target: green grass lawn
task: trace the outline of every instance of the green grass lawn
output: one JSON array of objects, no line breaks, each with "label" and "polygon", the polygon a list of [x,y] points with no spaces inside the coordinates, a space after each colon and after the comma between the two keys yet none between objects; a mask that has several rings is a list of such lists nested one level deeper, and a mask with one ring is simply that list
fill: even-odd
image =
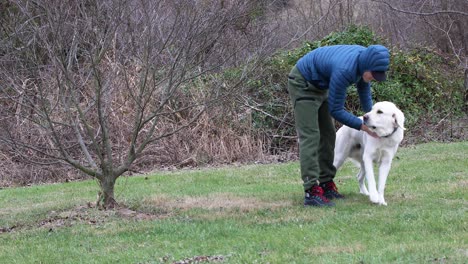
[{"label": "green grass lawn", "polygon": [[88,208],[87,203],[95,201],[98,187],[95,181],[88,181],[5,189],[0,190],[0,263],[195,263],[195,260],[219,263],[468,263],[467,227],[468,142],[444,144],[424,144],[400,149],[395,159],[387,182],[386,195],[387,206],[372,205],[366,197],[359,194],[357,181],[354,176],[357,172],[351,163],[346,163],[335,179],[340,190],[348,198],[337,202],[335,208],[306,208],[302,206],[303,192],[297,162],[271,165],[256,165],[159,173],[119,179],[116,188],[116,200],[133,210],[100,211],[93,207]]}]

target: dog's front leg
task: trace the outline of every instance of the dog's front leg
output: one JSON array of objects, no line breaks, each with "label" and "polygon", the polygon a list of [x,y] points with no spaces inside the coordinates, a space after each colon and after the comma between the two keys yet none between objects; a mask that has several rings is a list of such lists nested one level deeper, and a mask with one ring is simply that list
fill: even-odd
[{"label": "dog's front leg", "polygon": [[363,159],[364,167],[368,188],[370,201],[374,203],[378,203],[379,202],[379,198],[376,186],[376,183],[374,175],[373,166],[372,156],[365,153],[364,152]]},{"label": "dog's front leg", "polygon": [[378,190],[378,203],[381,205],[387,205],[384,198],[384,194],[386,183],[387,178],[391,167],[391,163],[392,161],[390,157],[386,156],[384,156],[379,167],[379,171]]}]

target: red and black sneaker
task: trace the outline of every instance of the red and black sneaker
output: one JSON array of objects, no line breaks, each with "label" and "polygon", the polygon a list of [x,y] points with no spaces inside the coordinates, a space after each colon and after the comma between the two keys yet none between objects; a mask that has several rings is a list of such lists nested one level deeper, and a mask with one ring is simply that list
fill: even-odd
[{"label": "red and black sneaker", "polygon": [[334,182],[332,181],[328,181],[330,182],[321,183],[319,186],[323,189],[325,197],[331,200],[332,199],[344,199],[345,197],[345,196],[339,193],[337,188]]},{"label": "red and black sneaker", "polygon": [[328,206],[335,206],[335,204],[327,199],[323,194],[325,194],[324,193],[323,189],[319,186],[313,186],[313,187],[305,192],[305,196],[304,203],[305,206],[315,206],[319,207]]}]

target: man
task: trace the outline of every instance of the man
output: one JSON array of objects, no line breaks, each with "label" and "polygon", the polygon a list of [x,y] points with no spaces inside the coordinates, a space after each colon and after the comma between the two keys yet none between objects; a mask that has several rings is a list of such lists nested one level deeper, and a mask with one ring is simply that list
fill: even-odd
[{"label": "man", "polygon": [[299,140],[299,151],[301,175],[305,192],[305,198],[304,205],[311,206],[335,206],[330,200],[344,198],[338,191],[333,180],[337,171],[333,164],[336,132],[332,117],[341,123],[352,128],[365,131],[372,136],[377,137],[359,118],[345,110],[344,106],[348,87],[352,84],[356,85],[362,109],[366,112],[370,111],[373,105],[370,84],[371,80],[382,81],[386,79],[386,72],[389,66],[389,52],[386,47],[379,45],[373,45],[366,48],[358,45],[338,45],[318,48],[310,52],[299,60],[288,76],[288,91],[293,105],[295,116],[295,124]]}]

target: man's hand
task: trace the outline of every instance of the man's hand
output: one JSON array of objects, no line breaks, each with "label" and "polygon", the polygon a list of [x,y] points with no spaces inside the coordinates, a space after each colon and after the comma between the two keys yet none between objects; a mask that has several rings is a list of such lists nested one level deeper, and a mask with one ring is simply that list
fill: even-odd
[{"label": "man's hand", "polygon": [[361,130],[364,131],[371,136],[375,138],[381,138],[377,135],[378,134],[374,132],[369,129],[369,127],[368,127],[364,124],[361,125]]}]

